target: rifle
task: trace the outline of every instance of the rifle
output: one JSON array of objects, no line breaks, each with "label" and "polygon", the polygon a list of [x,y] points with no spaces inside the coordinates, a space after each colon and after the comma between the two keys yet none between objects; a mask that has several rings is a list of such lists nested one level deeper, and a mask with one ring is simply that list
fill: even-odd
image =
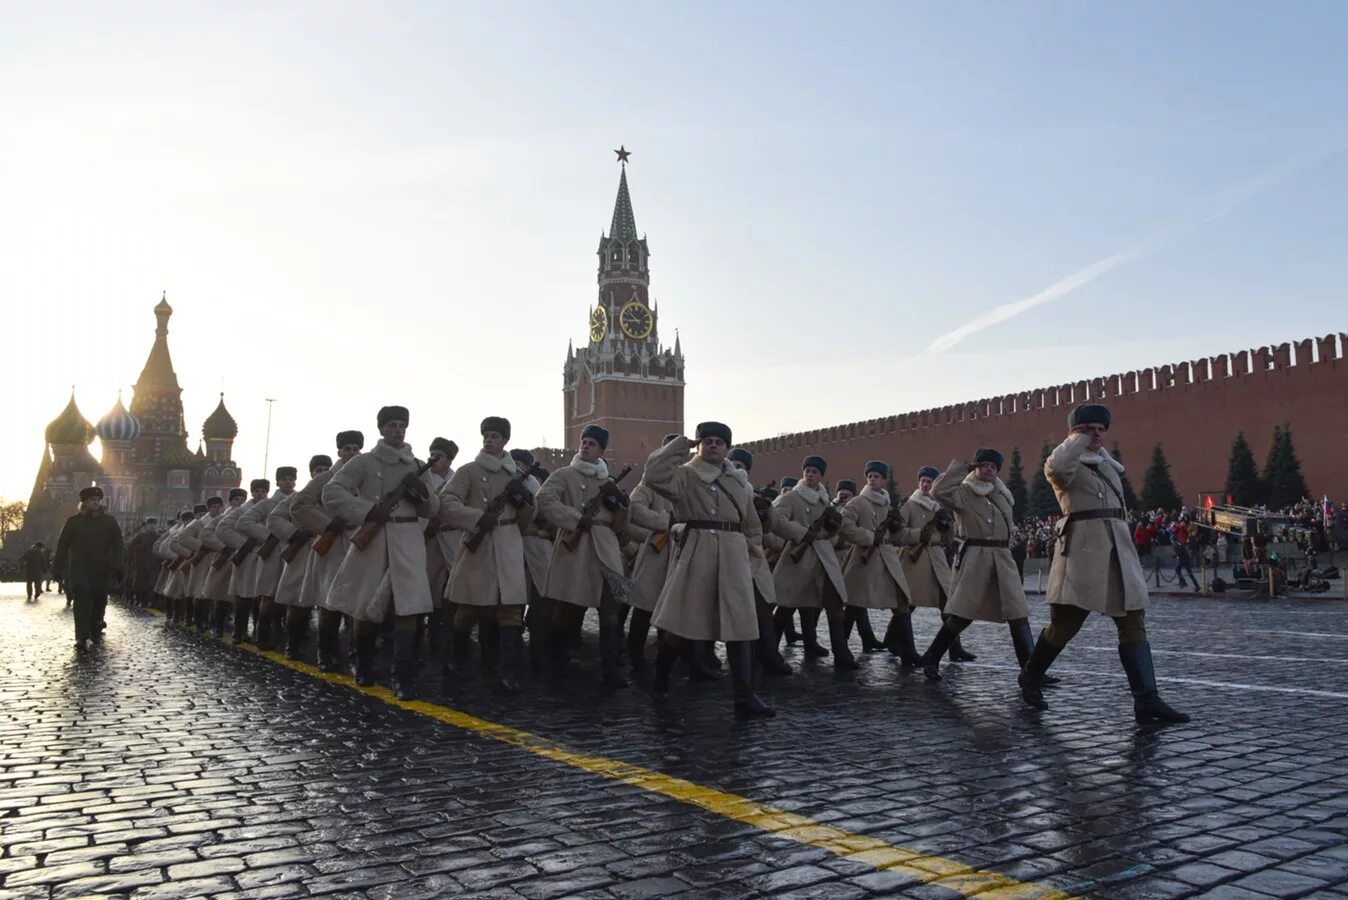
[{"label": "rifle", "polygon": [[340,517],[333,517],[324,531],[320,533],[312,546],[312,551],[321,557],[326,556],[335,540],[345,529],[346,525],[345,520]]},{"label": "rifle", "polygon": [[[385,523],[380,520],[371,521],[367,519],[351,537],[351,541],[359,550],[364,551],[383,527]],[[390,514],[404,498],[416,504],[417,500],[408,495],[406,486],[401,482],[389,491],[375,505],[386,514]],[[436,461],[431,459],[419,466],[414,475],[419,479]]]},{"label": "rifle", "polygon": [[539,465],[535,464],[523,473],[519,473],[507,483],[506,487],[490,501],[484,511],[484,518],[492,520],[489,527],[477,527],[461,544],[469,552],[475,552],[490,531],[495,527],[495,519],[505,508],[511,495],[522,491],[529,497],[529,493],[524,483],[526,478],[530,476],[537,478],[540,476],[547,477],[545,472]]},{"label": "rifle", "polygon": [[891,506],[890,510],[875,529],[873,541],[869,546],[862,549],[860,560],[863,565],[868,563],[883,539],[886,532],[897,528],[900,521],[897,508]]},{"label": "rifle", "polygon": [[795,549],[791,551],[792,562],[799,563],[802,559],[806,551],[819,537],[820,532],[826,529],[834,530],[840,521],[840,515],[835,507],[829,505],[809,527]]},{"label": "rifle", "polygon": [[309,532],[297,528],[288,540],[285,548],[281,554],[282,560],[286,563],[293,562],[301,550],[312,536]]},{"label": "rifle", "polygon": [[928,547],[936,531],[948,531],[952,523],[951,514],[943,508],[937,511],[931,520],[920,530],[918,543],[908,548],[907,553],[910,562],[916,562],[922,551]]},{"label": "rifle", "polygon": [[257,547],[258,543],[256,539],[252,538],[248,538],[234,553],[229,561],[236,567],[242,565],[245,561],[250,553]]},{"label": "rifle", "polygon": [[279,546],[280,540],[275,534],[269,533],[267,537],[262,543],[257,552],[257,554],[260,560],[266,560],[275,550]]},{"label": "rifle", "polygon": [[[581,518],[583,519],[596,513],[606,494],[602,492],[584,503],[581,509]],[[577,548],[584,533],[581,529],[577,528],[562,542],[567,549],[573,551]],[[606,485],[618,485],[631,471],[633,466],[627,465],[622,468],[617,476],[610,478]]]},{"label": "rifle", "polygon": [[195,553],[191,559],[190,564],[194,566],[204,561],[207,555],[211,552],[203,546]]}]

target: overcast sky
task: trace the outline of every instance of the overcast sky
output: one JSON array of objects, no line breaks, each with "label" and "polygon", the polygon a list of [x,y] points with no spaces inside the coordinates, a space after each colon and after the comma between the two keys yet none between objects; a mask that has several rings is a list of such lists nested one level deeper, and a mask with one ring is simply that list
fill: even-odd
[{"label": "overcast sky", "polygon": [[1348,252],[1347,6],[1337,3],[945,4],[508,3],[464,4],[0,4],[0,314],[9,349],[0,409],[0,495],[27,499],[42,448],[42,430],[76,388],[81,410],[95,421],[137,377],[153,338],[153,307],[165,289],[174,308],[170,337],[193,447],[221,389],[242,430],[234,452],[249,478],[261,469],[267,397],[276,397],[270,464],[302,464],[343,428],[373,431],[379,405],[407,404],[418,452],[437,434],[471,447],[484,414],[509,416],[518,446],[562,443],[561,369],[568,339],[583,340],[595,288],[596,244],[610,217],[619,172],[611,149],[626,144],[637,227],[648,236],[663,339],[679,330],[687,360],[687,420],[724,419],[742,440],[883,415],[1342,329]]}]

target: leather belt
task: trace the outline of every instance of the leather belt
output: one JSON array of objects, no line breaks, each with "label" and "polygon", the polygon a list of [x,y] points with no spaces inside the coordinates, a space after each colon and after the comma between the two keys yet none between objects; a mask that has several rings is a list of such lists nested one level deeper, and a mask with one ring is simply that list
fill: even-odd
[{"label": "leather belt", "polygon": [[1066,556],[1069,552],[1072,524],[1078,521],[1098,519],[1122,519],[1126,517],[1126,510],[1119,508],[1101,508],[1099,509],[1085,510],[1071,513],[1064,517],[1064,522],[1059,533],[1058,538],[1062,543],[1061,555]]},{"label": "leather belt", "polygon": [[998,549],[1008,549],[1010,544],[1009,540],[975,539],[970,538],[965,540],[958,553],[955,564],[957,569],[961,566],[966,552],[969,547],[984,547]]},{"label": "leather belt", "polygon": [[682,524],[686,529],[695,530],[723,531],[732,532],[740,532],[741,528],[740,523],[727,521],[705,520],[688,520],[676,524]]},{"label": "leather belt", "polygon": [[388,523],[414,523],[419,521],[419,517],[415,516],[391,516],[385,521]]}]

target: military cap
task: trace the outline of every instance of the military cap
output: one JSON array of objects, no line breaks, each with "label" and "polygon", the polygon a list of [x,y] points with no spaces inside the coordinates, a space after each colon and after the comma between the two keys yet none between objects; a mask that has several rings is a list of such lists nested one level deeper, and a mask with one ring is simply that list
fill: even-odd
[{"label": "military cap", "polygon": [[753,456],[751,452],[743,448],[736,447],[727,454],[727,459],[732,462],[737,462],[741,463],[746,471],[752,470]]},{"label": "military cap", "polygon": [[826,461],[822,456],[814,455],[809,455],[804,458],[801,465],[802,471],[806,468],[816,468],[822,475],[826,473],[827,465]]},{"label": "military cap", "polygon": [[989,462],[993,463],[999,471],[1003,467],[1004,457],[1000,452],[991,448],[978,448],[975,453],[974,460],[975,465],[981,465],[982,463]]},{"label": "military cap", "polygon": [[350,444],[354,444],[361,448],[364,446],[364,436],[362,432],[357,430],[338,431],[336,438],[336,446],[339,450],[343,447]]},{"label": "military cap", "polygon": [[1110,427],[1111,419],[1110,411],[1104,406],[1099,404],[1082,404],[1074,408],[1069,416],[1069,428],[1074,428],[1084,424],[1102,424],[1107,431]]},{"label": "military cap", "polygon": [[507,418],[496,416],[488,416],[482,420],[480,427],[480,433],[485,436],[486,432],[493,431],[499,433],[507,442],[511,436],[511,424]]}]

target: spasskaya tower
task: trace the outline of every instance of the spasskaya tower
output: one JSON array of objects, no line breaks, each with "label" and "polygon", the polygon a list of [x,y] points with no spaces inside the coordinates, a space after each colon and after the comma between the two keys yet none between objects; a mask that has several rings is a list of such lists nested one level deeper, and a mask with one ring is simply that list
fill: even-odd
[{"label": "spasskaya tower", "polygon": [[611,435],[606,457],[614,463],[640,465],[668,433],[684,433],[684,360],[677,334],[672,349],[659,343],[658,307],[650,301],[649,252],[647,241],[637,232],[625,169],[630,153],[622,148],[616,151],[622,169],[609,232],[601,237],[598,250],[598,303],[591,308],[587,325],[587,343],[576,349],[569,343],[564,369],[565,447],[578,448],[582,428],[593,423],[608,429]]}]

